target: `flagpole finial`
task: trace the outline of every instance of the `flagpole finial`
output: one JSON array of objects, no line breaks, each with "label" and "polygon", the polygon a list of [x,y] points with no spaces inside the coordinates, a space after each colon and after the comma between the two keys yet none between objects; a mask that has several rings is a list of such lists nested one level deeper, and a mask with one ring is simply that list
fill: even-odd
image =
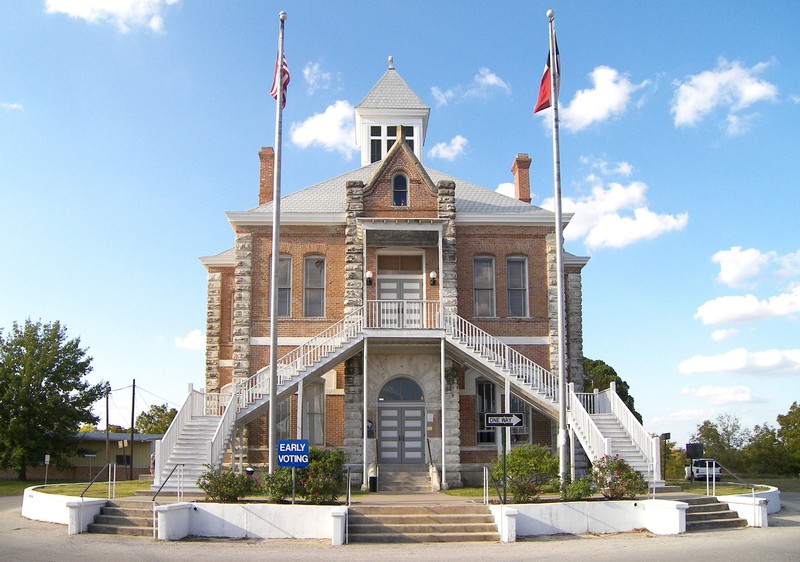
[{"label": "flagpole finial", "polygon": [[286,12],[282,11],[279,13],[279,17],[281,21],[285,21],[287,19],[287,15]]},{"label": "flagpole finial", "polygon": [[546,12],[546,17],[547,15],[548,19],[552,21],[554,18],[554,11],[551,9]]}]

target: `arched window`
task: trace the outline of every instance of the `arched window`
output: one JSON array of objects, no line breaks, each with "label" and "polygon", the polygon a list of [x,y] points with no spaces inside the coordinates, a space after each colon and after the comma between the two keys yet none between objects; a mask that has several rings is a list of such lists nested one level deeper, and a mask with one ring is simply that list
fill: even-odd
[{"label": "arched window", "polygon": [[413,380],[403,377],[392,380],[386,384],[382,389],[379,395],[378,401],[424,401],[424,395],[421,389]]},{"label": "arched window", "polygon": [[403,174],[397,174],[392,178],[393,198],[392,204],[396,207],[406,207],[408,200],[408,180]]}]

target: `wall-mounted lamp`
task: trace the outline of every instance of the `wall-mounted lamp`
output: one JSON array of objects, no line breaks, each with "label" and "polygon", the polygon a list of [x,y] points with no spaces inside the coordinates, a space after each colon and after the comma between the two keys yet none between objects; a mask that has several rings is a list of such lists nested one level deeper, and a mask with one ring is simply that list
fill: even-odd
[{"label": "wall-mounted lamp", "polygon": [[373,279],[373,275],[372,271],[367,270],[365,274],[366,282],[367,285],[371,287]]},{"label": "wall-mounted lamp", "polygon": [[430,279],[430,285],[432,286],[436,286],[437,275],[437,271],[431,271],[429,275]]}]

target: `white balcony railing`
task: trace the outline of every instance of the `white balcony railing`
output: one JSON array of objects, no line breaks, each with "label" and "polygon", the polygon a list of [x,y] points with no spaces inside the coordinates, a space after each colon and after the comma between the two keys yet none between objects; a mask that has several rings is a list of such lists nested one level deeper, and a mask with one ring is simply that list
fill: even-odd
[{"label": "white balcony railing", "polygon": [[367,302],[365,323],[365,327],[370,328],[393,329],[442,329],[441,308],[439,301],[409,300],[374,300]]}]

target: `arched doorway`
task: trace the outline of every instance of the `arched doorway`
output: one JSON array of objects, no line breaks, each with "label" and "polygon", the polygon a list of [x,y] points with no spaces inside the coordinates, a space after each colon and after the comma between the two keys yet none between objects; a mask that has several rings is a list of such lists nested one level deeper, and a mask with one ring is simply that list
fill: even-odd
[{"label": "arched doorway", "polygon": [[378,450],[380,463],[397,464],[419,464],[425,462],[424,446],[425,436],[425,409],[423,392],[417,383],[407,377],[400,377],[387,382],[378,395]]}]

